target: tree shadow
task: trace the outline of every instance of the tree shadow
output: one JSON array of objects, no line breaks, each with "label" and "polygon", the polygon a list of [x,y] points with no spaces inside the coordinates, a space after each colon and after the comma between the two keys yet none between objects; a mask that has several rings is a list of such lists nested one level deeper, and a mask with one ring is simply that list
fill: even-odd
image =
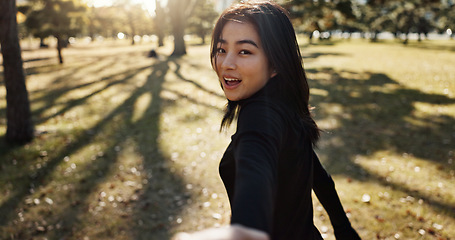
[{"label": "tree shadow", "polygon": [[[323,134],[320,152],[328,159],[324,162],[330,173],[344,175],[360,181],[372,181],[423,200],[428,203],[437,212],[455,219],[452,203],[444,202],[436,196],[431,196],[430,193],[417,191],[410,186],[390,181],[383,176],[374,173],[355,162],[356,156],[367,156],[382,151],[391,151],[400,155],[405,154],[411,155],[417,158],[429,161],[438,166],[438,170],[447,174],[455,168],[447,162],[447,154],[452,151],[455,140],[455,119],[451,116],[443,114],[436,114],[436,107],[455,103],[455,99],[444,95],[425,93],[415,89],[409,89],[382,73],[338,71],[330,68],[308,69],[307,72],[316,76],[309,81],[313,91],[310,102],[318,107],[316,111],[316,121],[333,121],[329,131]],[[419,104],[431,105],[434,111],[429,114],[417,114]],[[330,76],[329,78],[318,78],[318,72]],[[346,171],[347,167],[353,171]]]},{"label": "tree shadow", "polygon": [[[133,239],[150,239],[150,236],[158,236],[151,239],[166,239],[170,238],[169,230],[171,226],[167,221],[169,217],[177,214],[184,204],[175,205],[175,196],[186,196],[183,190],[184,185],[181,179],[170,170],[167,163],[169,159],[161,152],[158,139],[160,135],[160,116],[162,108],[165,104],[159,95],[163,88],[164,78],[168,70],[167,61],[158,62],[152,66],[153,70],[143,85],[139,87],[114,111],[102,121],[99,125],[107,124],[115,118],[122,123],[112,137],[113,141],[109,143],[105,155],[109,162],[99,166],[90,166],[97,171],[90,171],[91,175],[84,181],[92,183],[89,189],[84,189],[78,197],[78,205],[62,211],[64,214],[56,219],[69,219],[66,225],[70,226],[74,225],[74,221],[78,221],[78,216],[84,213],[90,203],[86,201],[88,193],[92,193],[98,183],[103,181],[97,174],[100,170],[104,175],[108,175],[117,158],[115,148],[129,140],[136,144],[138,153],[143,157],[141,170],[144,174],[145,186],[141,189],[137,189],[136,193],[139,197],[133,201],[125,204],[132,204],[133,214],[124,216],[131,220],[131,225],[121,227],[133,234]],[[132,120],[134,103],[143,95],[151,92],[152,97],[145,112],[141,118],[135,121]],[[117,237],[108,231],[103,234],[103,237]],[[61,238],[71,236],[71,234],[63,234],[55,237]]]},{"label": "tree shadow", "polygon": [[[153,66],[139,67],[105,77],[93,82],[70,84],[54,89],[42,89],[42,97],[35,99],[44,102],[43,107],[34,110],[37,123],[42,123],[57,116],[65,114],[75,107],[87,104],[89,99],[116,85],[137,86],[128,98],[93,126],[72,136],[72,140],[66,143],[59,151],[48,158],[43,166],[35,170],[24,170],[20,175],[25,178],[12,189],[8,196],[0,205],[0,227],[4,227],[17,217],[18,207],[32,194],[32,190],[46,187],[52,180],[50,174],[56,171],[62,173],[58,169],[59,165],[72,154],[95,143],[98,135],[105,135],[106,141],[100,155],[96,156],[91,163],[84,167],[84,174],[76,182],[68,184],[72,190],[65,193],[70,202],[56,213],[47,212],[42,216],[47,226],[59,226],[57,230],[44,233],[51,239],[62,239],[74,237],[77,231],[81,230],[83,223],[80,222],[92,203],[88,199],[100,185],[106,181],[106,177],[114,172],[113,168],[118,160],[118,147],[128,140],[134,141],[137,145],[137,150],[143,158],[143,170],[145,177],[144,181],[148,182],[143,189],[137,191],[139,198],[127,204],[133,205],[133,215],[124,217],[132,219],[132,226],[125,226],[125,230],[131,232],[135,239],[151,239],[165,239],[170,238],[168,218],[177,214],[184,205],[181,201],[176,202],[176,195],[184,199],[190,195],[182,190],[184,185],[180,177],[171,171],[167,163],[169,159],[161,152],[158,140],[160,135],[160,116],[162,107],[173,103],[162,99],[160,93],[163,89],[164,78],[169,69],[168,60],[158,61]],[[106,82],[103,86],[82,97],[63,103],[56,102],[59,97],[71,92],[91,85],[95,83]],[[152,97],[144,114],[139,120],[132,120],[133,107],[138,98],[147,93],[151,93]],[[144,85],[138,86],[132,81],[135,76],[145,70],[151,70],[151,74],[147,78]],[[59,104],[64,106],[58,111],[48,116],[40,116],[45,110]],[[0,151],[0,159],[15,149],[1,146]],[[54,82],[71,80],[70,74],[66,74],[54,80]],[[11,235],[18,238],[26,236],[23,229]],[[75,71],[85,72],[86,68],[82,66]],[[44,232],[36,232],[37,236]],[[107,236],[112,232],[106,231]],[[29,233],[35,230],[30,228]]]},{"label": "tree shadow", "polygon": [[[170,57],[165,61],[159,62],[152,73],[147,77],[147,81],[141,89],[136,93],[137,97],[143,94],[150,92],[152,96],[143,117],[135,122],[131,122],[127,125],[129,130],[145,131],[145,134],[135,135],[131,136],[137,144],[138,148],[137,150],[143,157],[143,172],[149,173],[147,180],[148,184],[139,192],[139,198],[134,206],[133,221],[140,223],[130,230],[133,239],[170,239],[171,235],[170,230],[173,226],[172,220],[180,213],[190,195],[185,189],[183,182],[170,166],[170,159],[160,150],[160,114],[163,108],[171,106],[175,102],[164,99],[159,94],[164,90],[163,85],[165,80],[165,76],[169,69],[169,62],[174,61],[174,57]],[[142,126],[149,126],[145,130]]]},{"label": "tree shadow", "polygon": [[310,60],[316,59],[320,57],[327,56],[339,56],[343,57],[347,55],[346,54],[340,53],[325,53],[317,52],[314,52],[310,53],[303,53],[302,55],[302,59],[305,59],[305,62],[309,62],[309,60],[312,61]]},{"label": "tree shadow", "polygon": [[455,48],[453,39],[452,41],[452,45],[447,44],[447,45],[440,44],[433,42],[435,41],[428,40],[426,40],[422,42],[411,42],[406,45],[406,47],[410,47],[425,50],[429,50],[448,51],[455,52]]},{"label": "tree shadow", "polygon": [[[79,76],[96,73],[114,62],[118,63],[119,59],[111,60],[104,56],[88,58],[85,64],[79,64],[58,68],[64,72],[48,82],[54,87],[30,91],[34,104],[40,104],[32,109],[36,124],[42,124],[71,112],[75,108],[89,104],[94,97],[114,88],[129,88],[127,99],[107,113],[90,128],[84,128],[71,134],[70,140],[63,142],[61,147],[45,157],[45,164],[38,169],[21,168],[19,176],[24,180],[17,183],[0,205],[2,216],[0,220],[0,228],[10,226],[17,218],[18,211],[27,211],[28,205],[25,210],[17,210],[27,201],[33,197],[32,189],[49,188],[53,181],[53,173],[64,174],[61,166],[68,157],[91,146],[97,145],[100,138],[105,140],[99,153],[92,156],[92,162],[78,167],[80,176],[74,181],[58,187],[71,189],[61,193],[68,201],[63,204],[59,203],[57,211],[42,211],[42,220],[36,220],[30,230],[24,223],[11,236],[19,239],[32,236],[56,239],[79,238],[85,229],[84,219],[98,209],[103,215],[101,208],[93,202],[93,197],[111,178],[113,174],[121,174],[116,167],[124,156],[119,155],[118,147],[124,145],[134,146],[135,151],[142,161],[138,168],[142,174],[142,187],[135,190],[134,194],[120,204],[123,209],[131,209],[131,213],[123,214],[122,218],[131,223],[121,227],[120,231],[134,239],[170,239],[174,227],[178,224],[175,220],[192,196],[179,174],[172,166],[170,158],[160,145],[160,139],[162,124],[160,120],[163,109],[174,105],[177,101],[161,96],[162,91],[169,92],[178,98],[212,110],[222,111],[208,102],[171,88],[165,88],[165,75],[170,72],[170,67],[175,67],[176,80],[195,88],[206,96],[225,99],[220,94],[191,79],[185,78],[180,71],[180,59],[173,57],[156,60],[152,66],[129,65],[134,67],[115,73],[103,73],[96,79],[82,82]],[[143,95],[149,95],[147,107],[139,119],[135,118],[135,105]],[[109,237],[116,238],[112,231],[102,222],[95,222],[93,228],[99,227],[103,238]],[[79,94],[74,98],[62,102],[66,95],[78,90],[90,90],[83,94]],[[14,149],[0,147],[0,159],[6,156],[10,157]],[[52,65],[36,69],[37,74],[52,73]],[[135,80],[145,71],[151,71],[148,76],[141,77],[143,84],[139,85]],[[45,221],[44,228],[53,230],[38,231],[34,228]],[[34,141],[40,141],[41,137],[47,135],[43,131]],[[68,133],[55,131],[54,135],[64,135]],[[39,151],[33,150],[33,154],[39,159]],[[35,165],[34,159],[30,159],[32,163],[20,163]],[[57,111],[49,112],[48,110],[55,107]],[[203,66],[191,65],[192,69]],[[4,176],[5,181],[14,180]],[[129,58],[121,58],[128,61],[134,60]]]},{"label": "tree shadow", "polygon": [[[40,123],[44,122],[50,119],[63,114],[69,111],[73,108],[80,105],[86,103],[88,99],[104,91],[113,86],[121,84],[126,85],[130,85],[129,80],[130,80],[139,73],[149,68],[146,66],[127,70],[123,72],[114,74],[101,78],[100,80],[81,84],[74,86],[64,86],[60,88],[56,88],[41,97],[33,100],[36,101],[44,101],[45,105],[40,108],[33,110],[32,115],[36,117],[35,122]],[[62,104],[56,102],[58,99],[60,97],[71,91],[88,87],[95,84],[99,84],[101,82],[106,82],[105,86],[100,86],[98,89],[93,91],[82,97],[65,102],[63,107],[59,110],[53,113],[46,116],[42,116],[44,111],[48,110],[49,106],[58,106]],[[60,77],[55,81],[60,81],[66,77]]]},{"label": "tree shadow", "polygon": [[[191,84],[198,88],[198,89],[211,95],[213,95],[219,97],[223,99],[226,97],[214,91],[213,91],[206,88],[197,82],[193,80],[188,79],[183,76],[180,71],[181,69],[181,67],[179,63],[175,58],[172,62],[175,64],[176,68],[174,72],[180,80]],[[196,67],[194,68],[200,67],[196,65],[192,65],[192,67]]]},{"label": "tree shadow", "polygon": [[54,59],[53,57],[39,57],[37,58],[31,58],[23,60],[24,63],[31,62],[41,61],[45,60]]},{"label": "tree shadow", "polygon": [[[133,239],[150,239],[155,240],[170,239],[172,236],[172,228],[179,224],[177,220],[182,211],[189,202],[192,202],[192,190],[186,188],[186,186],[179,177],[180,172],[171,166],[171,161],[165,153],[160,152],[160,138],[159,133],[160,125],[158,121],[152,124],[149,124],[150,119],[159,118],[156,114],[156,109],[171,107],[178,103],[174,100],[158,97],[161,91],[165,91],[173,94],[177,97],[177,101],[183,100],[208,109],[221,112],[222,110],[210,104],[206,101],[191,96],[174,89],[170,86],[163,87],[162,84],[155,86],[157,81],[164,81],[164,74],[157,72],[153,72],[148,78],[149,85],[148,90],[152,92],[153,97],[150,101],[149,107],[143,117],[134,124],[140,125],[151,125],[149,134],[138,135],[139,137],[134,139],[139,143],[147,142],[151,144],[140,144],[138,150],[144,158],[144,171],[151,173],[152,177],[148,179],[149,184],[140,192],[139,200],[135,206],[134,221],[143,224],[131,229]],[[181,59],[177,57],[169,57],[166,62],[162,62],[161,69],[165,69],[164,73],[172,71],[177,78],[171,81],[183,82],[192,86],[199,92],[216,97],[223,98],[225,97],[203,86],[195,80],[185,78],[181,72]],[[188,64],[196,71],[202,66]],[[156,151],[151,151],[150,145],[157,145]],[[199,113],[197,119],[207,117]],[[156,158],[164,160],[156,162]],[[190,121],[190,118],[183,121]]]},{"label": "tree shadow", "polygon": [[[305,43],[299,44],[300,49],[303,49],[310,48],[313,46],[328,46],[326,47],[334,46],[338,44],[344,40],[338,39],[326,39],[320,40],[316,38],[309,42],[309,41]],[[308,39],[308,36],[305,35],[305,39]]]}]

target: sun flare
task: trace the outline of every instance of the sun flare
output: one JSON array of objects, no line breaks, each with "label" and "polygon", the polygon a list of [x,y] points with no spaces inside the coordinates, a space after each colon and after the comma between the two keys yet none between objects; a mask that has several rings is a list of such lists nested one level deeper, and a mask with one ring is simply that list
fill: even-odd
[{"label": "sun flare", "polygon": [[[154,14],[155,8],[155,1],[151,0],[130,0],[131,3],[136,4],[141,4],[150,14]],[[87,0],[87,4],[90,6],[97,7],[101,7],[110,6],[114,5],[115,1],[116,0]]]}]

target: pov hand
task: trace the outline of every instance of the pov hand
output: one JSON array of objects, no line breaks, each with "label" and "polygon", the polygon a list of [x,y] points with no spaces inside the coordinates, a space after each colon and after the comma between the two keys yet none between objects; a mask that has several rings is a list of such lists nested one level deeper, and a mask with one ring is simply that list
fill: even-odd
[{"label": "pov hand", "polygon": [[172,240],[269,240],[268,235],[264,232],[250,228],[245,227],[240,225],[232,225],[227,227],[217,228],[212,228],[192,233],[180,233],[175,236]]}]

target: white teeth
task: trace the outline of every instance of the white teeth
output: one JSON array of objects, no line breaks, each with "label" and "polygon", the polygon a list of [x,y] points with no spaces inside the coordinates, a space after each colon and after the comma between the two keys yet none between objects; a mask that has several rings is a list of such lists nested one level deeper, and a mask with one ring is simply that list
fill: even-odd
[{"label": "white teeth", "polygon": [[223,78],[227,81],[238,81],[241,79],[231,78]]}]

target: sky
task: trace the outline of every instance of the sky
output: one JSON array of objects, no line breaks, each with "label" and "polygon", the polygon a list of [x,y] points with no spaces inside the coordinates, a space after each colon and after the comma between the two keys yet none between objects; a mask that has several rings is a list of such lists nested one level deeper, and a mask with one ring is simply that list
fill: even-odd
[{"label": "sky", "polygon": [[[130,0],[134,3],[141,3],[148,11],[151,15],[155,15],[155,0]],[[115,0],[85,0],[89,5],[90,6],[99,7],[112,5]],[[214,0],[216,3],[216,7],[218,11],[221,11],[230,5],[233,1],[234,0]],[[158,0],[160,1],[162,6],[164,6],[167,2],[167,0]]]},{"label": "sky", "polygon": [[[147,9],[150,14],[154,15],[155,11],[155,0],[129,0],[133,3],[138,3],[142,4],[145,9]],[[112,5],[115,0],[85,0],[88,4],[89,6],[98,7],[108,6]],[[167,2],[167,0],[160,0],[162,3]]]}]

